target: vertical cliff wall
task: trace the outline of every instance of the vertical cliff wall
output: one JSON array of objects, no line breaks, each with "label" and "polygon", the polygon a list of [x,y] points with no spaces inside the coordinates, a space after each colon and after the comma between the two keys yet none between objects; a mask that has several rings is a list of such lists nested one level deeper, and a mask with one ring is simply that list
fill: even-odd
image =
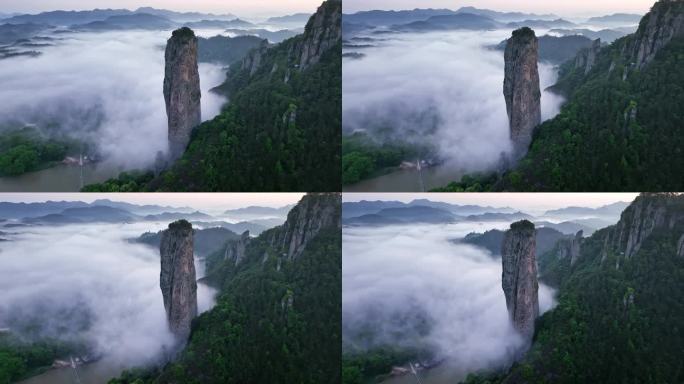
[{"label": "vertical cliff wall", "polygon": [[511,224],[510,230],[506,232],[502,245],[502,285],[510,318],[515,328],[526,338],[530,341],[534,333],[534,323],[539,313],[537,269],[535,251],[536,245],[534,224],[526,220]]},{"label": "vertical cliff wall", "polygon": [[541,106],[540,101],[541,97],[538,68],[538,40],[533,30],[526,27],[513,31],[512,37],[508,41],[505,52],[505,63],[504,94],[510,126],[510,136],[514,146],[514,156],[518,158],[523,156],[527,151],[531,142],[534,128],[541,123]]},{"label": "vertical cliff wall", "polygon": [[170,224],[168,229],[162,233],[160,248],[161,263],[160,284],[165,308],[170,329],[181,340],[186,340],[190,333],[192,319],[197,316],[197,291],[196,274],[194,264],[194,251],[193,230],[191,224],[184,219]]},{"label": "vertical cliff wall", "polygon": [[194,33],[191,29],[184,27],[173,32],[172,37],[168,40],[165,53],[165,74],[163,90],[166,104],[166,109],[168,120],[168,136],[171,161],[179,158],[183,153],[189,142],[192,129],[201,123],[201,107],[200,102],[201,96],[197,57],[198,43]]}]

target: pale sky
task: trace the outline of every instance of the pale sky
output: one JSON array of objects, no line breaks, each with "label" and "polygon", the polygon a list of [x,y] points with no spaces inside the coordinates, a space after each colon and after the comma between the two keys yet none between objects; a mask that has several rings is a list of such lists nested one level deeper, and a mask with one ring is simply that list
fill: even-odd
[{"label": "pale sky", "polygon": [[520,0],[513,2],[509,0],[491,0],[465,1],[443,0],[343,0],[343,9],[345,13],[351,13],[363,10],[382,9],[392,9],[396,10],[420,8],[446,8],[455,10],[463,6],[473,6],[479,8],[485,8],[500,11],[518,11],[536,13],[553,13],[563,16],[583,16],[612,13],[632,13],[645,14],[655,2],[655,0],[587,0],[559,1],[537,0]]},{"label": "pale sky", "polygon": [[438,202],[446,202],[461,205],[474,205],[500,207],[509,207],[523,211],[534,213],[571,206],[589,207],[594,208],[621,201],[630,202],[637,197],[639,193],[383,193],[344,193],[343,202],[351,202],[364,200],[373,201],[377,200],[386,201],[399,201],[407,203],[415,199],[426,199]]},{"label": "pale sky", "polygon": [[55,10],[88,10],[96,8],[131,9],[147,6],[178,11],[191,11],[217,13],[230,13],[240,16],[277,16],[295,13],[314,13],[323,0],[191,0],[71,0],[1,0],[0,12],[5,13],[15,12],[28,13],[36,13]]},{"label": "pale sky", "polygon": [[276,208],[291,204],[296,204],[304,194],[300,193],[103,193],[0,193],[0,202],[22,202],[26,203],[52,201],[82,201],[88,203],[98,199],[108,199],[114,201],[143,205],[156,205],[178,207],[189,207],[200,210],[215,210],[222,211],[250,206],[263,206]]}]

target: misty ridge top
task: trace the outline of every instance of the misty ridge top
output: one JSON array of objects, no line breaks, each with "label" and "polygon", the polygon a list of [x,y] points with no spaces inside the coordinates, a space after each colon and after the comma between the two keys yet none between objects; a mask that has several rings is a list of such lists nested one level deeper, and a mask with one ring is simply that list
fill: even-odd
[{"label": "misty ridge top", "polygon": [[515,222],[510,225],[510,229],[516,231],[533,231],[535,230],[535,226],[531,221],[527,220],[522,220]]},{"label": "misty ridge top", "polygon": [[523,27],[513,31],[512,34],[513,38],[522,39],[532,39],[536,38],[536,36],[534,30],[528,27]]},{"label": "misty ridge top", "polygon": [[188,221],[184,219],[183,219],[175,221],[169,224],[168,227],[171,230],[180,231],[187,230],[191,231],[192,229],[192,224]]},{"label": "misty ridge top", "polygon": [[194,32],[191,28],[187,27],[183,27],[173,31],[172,36],[172,38],[179,39],[183,40],[196,39],[195,33]]}]

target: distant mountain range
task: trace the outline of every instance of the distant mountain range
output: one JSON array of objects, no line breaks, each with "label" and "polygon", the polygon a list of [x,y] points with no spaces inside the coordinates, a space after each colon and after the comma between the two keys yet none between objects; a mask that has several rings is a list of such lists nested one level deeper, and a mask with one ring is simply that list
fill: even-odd
[{"label": "distant mountain range", "polygon": [[607,205],[596,208],[582,207],[568,207],[560,209],[550,210],[544,213],[545,215],[554,216],[573,215],[577,216],[578,215],[605,216],[619,216],[630,203],[626,202],[617,202],[612,204]]},{"label": "distant mountain range", "polygon": [[[239,239],[239,235],[228,229],[220,227],[204,229],[194,229],[194,253],[201,257],[205,257],[219,249],[223,249],[228,241]],[[130,240],[133,242],[147,244],[159,250],[161,239],[162,231],[158,232],[148,232],[143,234],[137,238]]]},{"label": "distant mountain range", "polygon": [[600,38],[603,43],[610,43],[633,32],[629,30],[605,29],[597,31],[584,28],[576,28],[572,29],[560,28],[554,28],[549,31],[549,33],[556,34],[563,36],[568,36],[581,35],[593,40]]},{"label": "distant mountain range", "polygon": [[[493,229],[482,233],[470,233],[465,238],[456,240],[453,242],[460,242],[478,246],[487,249],[492,255],[501,257],[501,246],[503,242],[505,231]],[[547,252],[553,248],[560,239],[573,237],[572,235],[563,233],[554,229],[546,227],[541,227],[536,229],[536,243],[535,254],[538,256]]]},{"label": "distant mountain range", "polygon": [[633,31],[629,25],[637,24],[641,16],[630,14],[618,14],[591,18],[586,23],[596,25],[609,25],[615,28],[596,31],[581,28],[578,24],[561,18],[552,14],[545,14],[541,15],[518,12],[502,12],[472,7],[463,7],[455,11],[447,9],[420,9],[393,11],[389,10],[380,10],[366,11],[343,15],[343,32],[346,39],[361,31],[375,29],[374,33],[405,32],[427,32],[445,30],[476,30],[515,29],[526,26],[535,29],[552,29],[554,33],[562,35],[582,35],[592,39],[601,38],[603,42],[609,43]]},{"label": "distant mountain range", "polygon": [[229,37],[217,35],[209,38],[198,37],[198,62],[209,62],[229,65],[243,59],[251,50],[259,47],[265,40],[256,36],[245,36]]},{"label": "distant mountain range", "polygon": [[154,205],[139,205],[123,202],[117,202],[106,199],[101,199],[88,203],[77,201],[53,201],[30,203],[20,203],[0,202],[0,219],[17,219],[44,216],[50,214],[57,214],[71,208],[81,208],[101,206],[115,208],[128,211],[137,215],[145,215],[156,214],[170,211],[188,213],[194,211],[190,208],[186,207],[174,207]]},{"label": "distant mountain range", "polygon": [[610,15],[589,18],[586,23],[593,24],[614,24],[616,23],[621,24],[630,23],[634,24],[638,24],[643,16],[638,14],[617,13]]},{"label": "distant mountain range", "polygon": [[544,216],[566,217],[569,219],[558,223],[541,219],[529,214],[508,208],[485,207],[474,205],[459,205],[442,202],[436,202],[423,199],[419,199],[406,203],[395,201],[371,201],[349,202],[343,203],[343,225],[348,226],[380,226],[425,223],[435,224],[461,222],[512,222],[520,220],[532,220],[538,228],[547,228],[572,236],[582,229],[588,236],[597,230],[613,224],[618,220],[621,212],[629,204],[620,202],[597,208],[579,207],[571,207],[547,211]]},{"label": "distant mountain range", "polygon": [[436,16],[450,16],[460,14],[468,14],[482,17],[500,22],[513,22],[533,19],[542,20],[555,20],[560,18],[555,15],[542,15],[514,12],[501,12],[485,9],[481,9],[473,7],[462,7],[456,11],[445,9],[421,9],[394,11],[376,10],[359,12],[352,14],[347,14],[343,15],[343,20],[350,23],[361,24],[366,24],[376,26],[386,26],[411,23],[419,21],[423,21]]},{"label": "distant mountain range", "polygon": [[268,215],[280,216],[285,215],[292,209],[293,205],[288,205],[281,207],[277,208],[258,206],[251,206],[243,208],[235,209],[228,210],[224,212],[227,215],[241,216],[248,215],[259,215],[263,216]]},{"label": "distant mountain range", "polygon": [[[546,61],[555,64],[560,64],[575,57],[580,50],[591,47],[593,41],[589,38],[581,35],[571,35],[559,37],[545,35],[538,38],[539,44],[539,61]],[[504,40],[494,48],[503,52],[506,47],[508,40]]]},{"label": "distant mountain range", "polygon": [[442,202],[436,202],[425,199],[416,199],[409,203],[405,203],[397,201],[371,201],[349,202],[343,203],[343,218],[348,218],[377,213],[384,209],[391,208],[397,208],[417,206],[431,207],[441,209],[449,212],[455,215],[464,216],[475,215],[487,213],[515,213],[514,209],[507,207],[497,207],[470,205],[459,205]]},{"label": "distant mountain range", "polygon": [[300,24],[303,26],[306,24],[311,16],[311,14],[305,13],[298,13],[296,14],[276,17],[272,17],[266,20],[269,23],[292,24]]},{"label": "distant mountain range", "polygon": [[133,11],[125,9],[98,9],[82,11],[65,11],[61,10],[46,12],[35,14],[26,14],[18,15],[2,20],[3,23],[21,24],[28,23],[48,24],[58,26],[67,26],[79,24],[85,24],[100,21],[104,21],[112,17],[123,16],[129,16],[139,14],[143,14],[177,22],[185,22],[207,20],[232,20],[238,18],[234,15],[230,14],[220,15],[192,12],[185,13],[147,7],[143,7]]}]

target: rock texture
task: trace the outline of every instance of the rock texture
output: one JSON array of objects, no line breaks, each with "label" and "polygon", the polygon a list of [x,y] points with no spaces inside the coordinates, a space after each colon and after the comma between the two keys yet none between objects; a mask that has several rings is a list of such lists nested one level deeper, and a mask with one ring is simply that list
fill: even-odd
[{"label": "rock texture", "polygon": [[527,340],[531,340],[534,333],[534,323],[539,314],[537,269],[535,251],[536,244],[534,223],[524,220],[512,224],[510,228],[506,233],[502,245],[502,287],[505,295],[508,312],[514,326]]},{"label": "rock texture", "polygon": [[290,260],[294,260],[301,254],[308,243],[313,238],[322,230],[329,227],[341,228],[341,195],[338,193],[327,193],[323,194],[307,194],[289,213],[286,222],[276,231],[271,239],[271,245],[277,248],[283,249],[286,257]]},{"label": "rock texture", "polygon": [[[601,252],[603,260],[610,254],[617,255],[616,268],[619,268],[621,259],[634,257],[639,251],[646,240],[657,230],[661,229],[678,232],[684,230],[684,196],[667,193],[645,193],[637,197],[633,203],[624,210],[618,223],[606,231],[603,248]],[[679,255],[684,255],[683,243],[684,235],[680,235],[679,241],[674,245]]]},{"label": "rock texture", "polygon": [[192,319],[197,316],[197,291],[196,274],[194,265],[193,244],[193,230],[191,224],[184,219],[170,224],[168,229],[162,233],[160,248],[161,263],[160,284],[170,330],[181,340],[186,340],[190,333]]},{"label": "rock texture", "polygon": [[250,76],[254,75],[260,67],[262,62],[262,59],[268,50],[270,46],[265,39],[258,48],[251,50],[243,60],[241,65],[243,69],[249,71]]},{"label": "rock texture", "polygon": [[165,55],[166,64],[165,68],[164,91],[168,121],[168,134],[170,154],[172,160],[179,158],[187,147],[193,128],[201,123],[201,107],[200,103],[201,95],[197,58],[198,44],[194,33],[191,29],[184,27],[173,32],[172,36],[167,43]]},{"label": "rock texture", "polygon": [[574,238],[560,240],[558,243],[558,258],[561,259],[568,257],[570,258],[570,264],[574,265],[580,255],[581,245],[583,238],[583,231],[580,230],[575,236]]},{"label": "rock texture", "polygon": [[245,231],[240,238],[236,240],[229,243],[226,248],[224,255],[224,260],[232,261],[234,265],[238,265],[242,261],[243,261],[246,255],[246,248],[250,241],[250,235],[249,231]]},{"label": "rock texture", "polygon": [[305,69],[314,64],[318,63],[323,53],[341,42],[342,30],[341,26],[342,12],[342,0],[327,0],[319,7],[317,11],[309,21],[306,26],[302,42],[300,48],[299,61],[300,69]]},{"label": "rock texture", "polygon": [[601,49],[601,39],[595,39],[592,44],[591,47],[581,50],[577,55],[575,59],[575,69],[584,69],[584,75],[588,74],[591,70],[596,62],[596,59]]},{"label": "rock texture", "polygon": [[[342,4],[341,0],[327,0],[319,7],[317,11],[309,20],[302,35],[296,37],[289,41],[289,48],[287,54],[288,67],[283,82],[288,83],[290,76],[290,68],[301,71],[305,70],[319,62],[323,54],[330,49],[341,43],[342,30],[341,26]],[[273,46],[265,42],[260,47],[251,51],[241,63],[241,68],[248,71],[251,77],[263,66],[269,65],[269,70],[272,76],[279,68],[277,63],[267,64],[273,60],[267,60],[266,57]]]},{"label": "rock texture", "polygon": [[531,142],[534,128],[541,123],[541,108],[540,101],[541,95],[539,81],[538,64],[538,41],[532,29],[525,27],[515,31],[507,43],[505,53],[505,65],[504,94],[510,126],[510,136],[513,142],[515,157],[521,157],[525,154]]},{"label": "rock texture", "polygon": [[674,38],[684,36],[684,0],[661,0],[656,2],[649,13],[643,18],[635,35],[635,40],[632,49],[633,60],[637,68],[643,68],[655,58],[656,54]]}]

